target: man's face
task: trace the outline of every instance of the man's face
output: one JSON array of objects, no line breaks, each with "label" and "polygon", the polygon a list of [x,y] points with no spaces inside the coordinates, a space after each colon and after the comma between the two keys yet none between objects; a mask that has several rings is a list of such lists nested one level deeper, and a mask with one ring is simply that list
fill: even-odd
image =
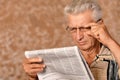
[{"label": "man's face", "polygon": [[89,25],[87,24],[92,23],[94,22],[92,18],[92,14],[91,11],[87,11],[76,15],[68,15],[68,24],[70,31],[71,34],[74,42],[76,43],[74,44],[78,44],[77,45],[80,49],[86,51],[84,50],[88,50],[95,47],[96,42],[98,42],[96,39],[86,33],[86,32],[90,30],[90,28],[85,25]]}]

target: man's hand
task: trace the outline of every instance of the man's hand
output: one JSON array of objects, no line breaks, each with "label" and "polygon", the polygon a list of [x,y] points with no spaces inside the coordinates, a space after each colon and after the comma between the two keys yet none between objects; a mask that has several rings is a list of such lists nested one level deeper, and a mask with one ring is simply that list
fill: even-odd
[{"label": "man's hand", "polygon": [[92,23],[86,26],[91,26],[91,30],[85,33],[87,34],[94,37],[95,38],[100,42],[109,48],[112,53],[114,56],[120,68],[120,46],[110,35],[107,30],[107,29],[102,20],[100,22],[96,23]]},{"label": "man's hand", "polygon": [[44,66],[42,58],[27,58],[29,59],[25,58],[23,62],[23,67],[25,71],[29,77],[29,79],[34,80],[38,79],[37,78],[37,73],[39,72],[43,72],[44,68],[45,70],[45,64]]},{"label": "man's hand", "polygon": [[101,19],[98,23],[91,23],[86,26],[91,26],[91,30],[87,32],[86,33],[91,36],[95,38],[100,42],[105,45],[108,46],[110,41],[112,41],[112,38],[107,30],[106,26],[105,25]]}]

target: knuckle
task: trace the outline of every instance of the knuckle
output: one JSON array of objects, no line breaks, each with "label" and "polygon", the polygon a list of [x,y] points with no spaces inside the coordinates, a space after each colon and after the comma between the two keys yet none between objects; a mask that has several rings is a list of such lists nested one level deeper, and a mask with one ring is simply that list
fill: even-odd
[{"label": "knuckle", "polygon": [[33,65],[31,64],[28,66],[31,68],[33,68]]},{"label": "knuckle", "polygon": [[43,72],[44,70],[44,68],[40,68],[39,72]]}]

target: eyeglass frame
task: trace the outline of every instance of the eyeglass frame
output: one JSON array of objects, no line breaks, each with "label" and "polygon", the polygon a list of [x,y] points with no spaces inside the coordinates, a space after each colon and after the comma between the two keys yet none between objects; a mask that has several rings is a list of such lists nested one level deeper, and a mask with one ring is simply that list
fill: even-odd
[{"label": "eyeglass frame", "polygon": [[[72,32],[76,32],[75,31],[78,29],[83,32],[90,30],[91,30],[91,26],[84,27],[82,26],[78,26],[77,28],[75,27],[71,27],[71,29],[68,25],[66,28],[66,30],[71,32],[73,31],[71,30],[76,30]],[[99,19],[95,22],[97,23],[103,19]]]}]

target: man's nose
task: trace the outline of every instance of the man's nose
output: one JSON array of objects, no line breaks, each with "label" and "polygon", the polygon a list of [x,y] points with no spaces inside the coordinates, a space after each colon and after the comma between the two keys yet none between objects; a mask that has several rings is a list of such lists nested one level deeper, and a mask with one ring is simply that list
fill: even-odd
[{"label": "man's nose", "polygon": [[79,30],[80,29],[77,29],[76,36],[77,40],[79,40],[83,39],[84,35],[84,33]]}]

